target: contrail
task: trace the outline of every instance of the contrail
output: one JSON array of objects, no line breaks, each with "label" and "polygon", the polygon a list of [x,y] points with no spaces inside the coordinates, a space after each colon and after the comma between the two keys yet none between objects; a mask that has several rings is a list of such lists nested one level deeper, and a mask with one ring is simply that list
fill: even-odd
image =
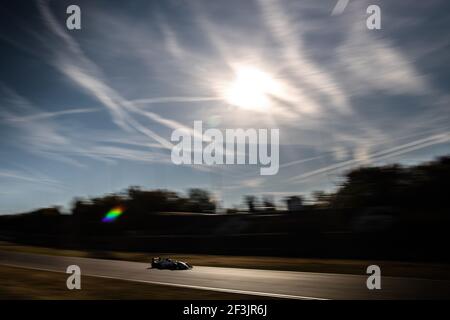
[{"label": "contrail", "polygon": [[343,12],[347,6],[349,2],[349,0],[338,0],[338,1],[332,11],[331,16],[339,15],[343,13]]},{"label": "contrail", "polygon": [[[370,158],[373,160],[377,161],[411,152],[417,150],[433,145],[443,143],[450,141],[450,133],[445,133],[443,134],[439,134],[395,147],[373,154]],[[362,160],[354,159],[321,168],[287,179],[288,182],[298,182],[305,179],[321,174],[335,171],[345,169],[362,162]]]},{"label": "contrail", "polygon": [[[110,111],[116,124],[123,129],[127,131],[133,129],[155,140],[168,150],[172,148],[173,144],[146,126],[141,125],[138,121],[133,118],[129,111],[143,114],[141,110],[131,101],[125,99],[111,87],[102,81],[97,75],[101,73],[96,64],[86,57],[79,45],[71,36],[64,32],[60,25],[57,22],[49,7],[47,1],[41,0],[39,3],[39,8],[44,19],[50,29],[66,43],[70,53],[74,56],[73,59],[69,59],[65,56],[61,56],[54,65],[67,76],[94,96]],[[145,112],[145,116],[167,127],[174,129],[180,128],[195,135],[198,134],[191,129],[176,121],[164,118],[154,113],[149,112]],[[73,61],[77,62],[74,65]]]},{"label": "contrail", "polygon": [[211,96],[213,97],[199,97],[179,96],[175,96],[173,97],[160,97],[150,98],[140,99],[130,100],[135,104],[149,104],[166,103],[177,102],[175,103],[182,102],[180,103],[187,102],[201,102],[216,101],[220,101],[224,100],[223,98],[219,97]]},{"label": "contrail", "polygon": [[7,120],[9,121],[18,122],[22,122],[39,120],[51,118],[64,115],[73,114],[78,114],[96,112],[101,110],[103,109],[97,108],[81,108],[79,109],[75,109],[65,110],[53,112],[44,112],[28,116],[19,117],[13,116],[15,117],[8,117]]},{"label": "contrail", "polygon": [[297,160],[286,163],[280,165],[279,168],[283,168],[291,166],[297,164],[299,164],[315,160],[322,158],[324,156],[317,156],[313,157],[304,159]]}]

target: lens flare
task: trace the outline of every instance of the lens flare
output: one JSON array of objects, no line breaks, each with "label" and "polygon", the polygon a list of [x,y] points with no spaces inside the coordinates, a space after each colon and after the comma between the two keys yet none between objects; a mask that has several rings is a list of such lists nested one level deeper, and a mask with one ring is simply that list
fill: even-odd
[{"label": "lens flare", "polygon": [[119,216],[121,216],[124,210],[123,207],[118,206],[113,208],[109,211],[107,212],[105,216],[102,220],[102,222],[106,222],[107,223],[115,221]]}]

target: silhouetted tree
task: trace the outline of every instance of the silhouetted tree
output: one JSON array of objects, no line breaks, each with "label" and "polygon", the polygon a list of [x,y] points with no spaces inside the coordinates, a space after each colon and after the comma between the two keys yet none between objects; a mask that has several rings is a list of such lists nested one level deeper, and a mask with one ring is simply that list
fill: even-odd
[{"label": "silhouetted tree", "polygon": [[312,192],[313,202],[314,200],[314,206],[317,208],[328,208],[330,207],[332,202],[333,194],[329,194],[323,191],[316,191]]},{"label": "silhouetted tree", "polygon": [[263,198],[263,202],[264,210],[268,212],[272,212],[276,211],[276,206],[274,201],[273,196],[265,195]]},{"label": "silhouetted tree", "polygon": [[197,188],[193,188],[188,191],[188,192],[190,208],[193,212],[214,212],[216,207],[216,205],[211,196],[209,192],[205,190]]},{"label": "silhouetted tree", "polygon": [[244,200],[248,208],[248,210],[251,214],[252,213],[256,212],[256,197],[252,195],[246,195],[244,198]]},{"label": "silhouetted tree", "polygon": [[365,167],[352,170],[345,175],[345,181],[331,198],[331,202],[335,207],[344,208],[354,208],[384,206],[401,208],[420,209],[418,208],[431,209],[429,208],[441,209],[449,207],[446,194],[450,188],[450,157],[442,157],[435,161],[414,166],[408,167],[403,167],[399,165],[392,165],[380,167]]},{"label": "silhouetted tree", "polygon": [[301,196],[292,196],[285,198],[286,205],[288,209],[289,212],[297,212],[302,210],[303,208],[303,200]]}]

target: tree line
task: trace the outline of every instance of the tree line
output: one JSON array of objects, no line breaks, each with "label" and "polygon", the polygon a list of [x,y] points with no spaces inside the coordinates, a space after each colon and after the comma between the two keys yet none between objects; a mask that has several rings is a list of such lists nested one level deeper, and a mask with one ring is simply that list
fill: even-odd
[{"label": "tree line", "polygon": [[[348,171],[343,177],[342,181],[333,192],[316,191],[312,193],[312,200],[306,206],[304,197],[300,195],[284,198],[285,208],[293,212],[299,212],[303,210],[334,209],[338,210],[380,207],[391,208],[401,211],[414,210],[426,210],[430,215],[437,212],[447,212],[449,208],[449,202],[447,196],[450,185],[450,155],[433,161],[412,166],[404,166],[396,164],[384,166],[361,167]],[[138,222],[150,215],[162,212],[177,212],[216,213],[217,203],[210,191],[198,188],[193,188],[188,191],[186,196],[169,190],[146,190],[134,185],[123,192],[92,198],[75,198],[72,204],[71,213],[74,218],[86,221],[100,221],[107,211],[116,206],[123,206],[127,213],[128,219]],[[264,196],[260,199],[253,195],[243,195],[243,202],[247,212],[252,213],[281,211],[271,195]],[[52,207],[35,210],[27,215],[38,215],[55,216],[61,213],[59,207]],[[243,209],[231,208],[225,211],[234,214]]]}]

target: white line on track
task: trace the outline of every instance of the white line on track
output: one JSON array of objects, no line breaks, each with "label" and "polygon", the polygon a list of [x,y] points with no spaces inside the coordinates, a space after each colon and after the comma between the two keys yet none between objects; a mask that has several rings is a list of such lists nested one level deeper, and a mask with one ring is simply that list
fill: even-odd
[{"label": "white line on track", "polygon": [[[181,284],[153,281],[133,279],[129,279],[118,277],[106,276],[94,274],[85,274],[83,275],[103,278],[112,279],[144,283],[177,287],[189,288],[194,289],[212,291],[229,293],[249,295],[259,296],[263,296],[277,298],[292,299],[303,300],[327,300],[329,299],[314,297],[304,296],[283,294],[243,290],[222,288],[201,286]],[[24,266],[0,262],[1,265],[21,268],[52,272],[65,273],[65,271],[43,268]]]}]

